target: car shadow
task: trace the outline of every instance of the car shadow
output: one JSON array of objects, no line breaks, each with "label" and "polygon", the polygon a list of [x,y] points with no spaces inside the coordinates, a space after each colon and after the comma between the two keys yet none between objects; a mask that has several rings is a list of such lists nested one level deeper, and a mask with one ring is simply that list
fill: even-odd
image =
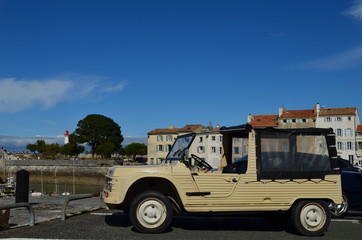
[{"label": "car shadow", "polygon": [[289,221],[285,223],[281,224],[273,224],[265,220],[261,217],[201,217],[179,216],[175,216],[171,224],[171,228],[179,228],[187,230],[214,231],[273,231],[278,232],[283,231],[294,234],[297,234],[293,227]]},{"label": "car shadow", "polygon": [[[175,229],[182,229],[190,231],[258,231],[279,232],[284,231],[291,234],[295,235],[299,235],[295,230],[290,221],[283,224],[274,224],[269,222],[265,220],[261,217],[215,217],[206,217],[184,216],[174,216],[169,228],[164,231],[164,233],[171,232]],[[114,227],[131,227],[132,225],[127,214],[121,213],[114,213],[111,215],[105,216],[105,221],[107,225]],[[131,231],[139,233],[136,229],[132,227]]]},{"label": "car shadow", "polygon": [[105,216],[105,221],[107,225],[117,227],[129,227],[132,225],[129,219],[128,215],[127,215],[123,213],[114,213],[111,215]]}]

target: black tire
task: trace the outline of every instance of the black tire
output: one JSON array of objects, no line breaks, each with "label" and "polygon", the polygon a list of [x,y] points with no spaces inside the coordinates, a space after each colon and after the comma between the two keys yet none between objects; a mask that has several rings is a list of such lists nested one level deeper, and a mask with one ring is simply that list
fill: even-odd
[{"label": "black tire", "polygon": [[173,216],[173,210],[172,205],[169,199],[163,194],[159,192],[155,191],[146,191],[137,195],[132,201],[130,205],[129,212],[129,218],[135,229],[142,233],[158,233],[162,232],[168,228],[172,220]]},{"label": "black tire", "polygon": [[319,236],[324,234],[328,227],[330,223],[331,219],[331,214],[327,204],[325,201],[315,200],[306,200],[296,203],[294,207],[293,206],[292,217],[293,223],[297,231],[301,234],[305,236]]},{"label": "black tire", "polygon": [[340,206],[336,207],[331,207],[330,209],[332,216],[337,217],[342,217],[348,212],[349,208],[349,199],[345,192],[343,192],[342,195],[342,204]]}]

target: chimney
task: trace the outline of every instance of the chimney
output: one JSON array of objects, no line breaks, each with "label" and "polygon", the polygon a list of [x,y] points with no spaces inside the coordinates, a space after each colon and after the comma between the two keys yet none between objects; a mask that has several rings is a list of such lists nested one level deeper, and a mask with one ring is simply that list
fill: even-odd
[{"label": "chimney", "polygon": [[247,123],[249,123],[253,121],[253,116],[250,114],[248,114],[247,119]]},{"label": "chimney", "polygon": [[174,125],[169,125],[169,129],[174,129]]},{"label": "chimney", "polygon": [[284,110],[284,108],[283,107],[279,107],[279,117],[283,114]]},{"label": "chimney", "polygon": [[320,109],[320,104],[318,103],[314,105],[314,111],[317,117],[319,117]]}]

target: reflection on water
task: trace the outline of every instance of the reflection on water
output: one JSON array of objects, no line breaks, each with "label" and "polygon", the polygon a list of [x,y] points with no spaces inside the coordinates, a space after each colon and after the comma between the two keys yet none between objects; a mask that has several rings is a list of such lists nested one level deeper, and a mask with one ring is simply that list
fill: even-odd
[{"label": "reflection on water", "polygon": [[29,185],[29,190],[33,190],[35,192],[40,192],[48,194],[49,193],[57,193],[61,194],[65,192],[68,192],[73,195],[74,194],[97,193],[98,193],[102,191],[103,186],[99,185],[89,185],[79,184],[59,183],[48,183],[30,182]]}]

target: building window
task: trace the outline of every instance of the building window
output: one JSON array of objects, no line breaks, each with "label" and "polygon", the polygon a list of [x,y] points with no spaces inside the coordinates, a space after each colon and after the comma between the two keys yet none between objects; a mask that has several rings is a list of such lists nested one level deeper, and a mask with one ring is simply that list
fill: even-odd
[{"label": "building window", "polygon": [[204,146],[198,146],[197,151],[199,153],[204,153],[205,151],[205,150]]},{"label": "building window", "polygon": [[283,119],[283,121],[282,119],[283,123],[287,123],[287,119]]},{"label": "building window", "polygon": [[163,152],[164,150],[164,149],[163,145],[157,145],[157,152]]},{"label": "building window", "polygon": [[336,117],[336,121],[339,122],[343,121],[342,120],[342,117]]},{"label": "building window", "polygon": [[212,136],[212,141],[216,141],[216,136]]},{"label": "building window", "polygon": [[[220,147],[219,150],[219,154],[222,154],[222,147]],[[362,148],[361,147],[361,149],[362,149]]]},{"label": "building window", "polygon": [[340,137],[342,136],[342,129],[337,129],[336,131],[336,135]]},{"label": "building window", "polygon": [[153,165],[154,163],[154,158],[151,158],[150,160],[150,164]]},{"label": "building window", "polygon": [[169,152],[171,150],[172,146],[173,145],[168,144],[170,145],[167,145],[167,147],[166,151]]},{"label": "building window", "polygon": [[[221,142],[223,141],[223,137],[221,136],[219,136],[220,143]],[[362,135],[362,132],[361,133]]]},{"label": "building window", "polygon": [[163,140],[163,136],[162,135],[158,135],[157,137],[157,141],[160,142],[164,141]]},{"label": "building window", "polygon": [[172,136],[171,135],[167,135],[166,137],[166,141],[172,141]]},{"label": "building window", "polygon": [[302,119],[302,121],[301,119],[302,123],[307,123],[307,119]]},{"label": "building window", "polygon": [[343,150],[343,147],[342,142],[337,142],[337,150]]},{"label": "building window", "polygon": [[362,150],[362,142],[358,142],[358,149],[361,150]]},{"label": "building window", "polygon": [[292,121],[291,119],[292,123],[296,123],[296,119],[292,119]]},{"label": "building window", "polygon": [[353,132],[351,128],[347,128],[346,131],[346,136],[348,137],[352,137],[353,136]]},{"label": "building window", "polygon": [[353,155],[349,155],[349,160],[351,164],[353,164],[354,156]]},{"label": "building window", "polygon": [[216,153],[216,147],[211,147],[211,151],[212,153]]},{"label": "building window", "polygon": [[239,154],[239,147],[234,147],[234,154]]},{"label": "building window", "polygon": [[199,137],[199,142],[202,143],[203,141],[203,137]]},{"label": "building window", "polygon": [[347,142],[347,150],[352,150],[352,142]]},{"label": "building window", "polygon": [[325,122],[331,122],[332,121],[331,117],[327,117],[323,120],[325,120]]},{"label": "building window", "polygon": [[348,120],[351,121],[352,120],[351,116],[348,116]]}]

